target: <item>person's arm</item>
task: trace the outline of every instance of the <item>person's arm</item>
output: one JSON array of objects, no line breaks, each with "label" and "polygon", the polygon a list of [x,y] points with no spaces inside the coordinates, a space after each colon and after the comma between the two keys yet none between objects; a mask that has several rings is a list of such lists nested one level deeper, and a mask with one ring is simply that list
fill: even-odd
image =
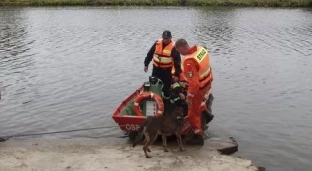
[{"label": "person's arm", "polygon": [[187,59],[185,62],[183,67],[185,68],[183,74],[184,74],[186,78],[188,83],[187,96],[186,98],[190,100],[191,99],[196,95],[199,90],[200,86],[199,81],[199,77],[198,66],[197,62],[193,59]]},{"label": "person's arm", "polygon": [[174,76],[179,77],[181,72],[181,58],[180,53],[175,49],[177,48],[173,48],[172,53],[173,60],[174,64],[175,71]]},{"label": "person's arm", "polygon": [[156,46],[156,42],[155,42],[148,52],[146,58],[145,56],[144,65],[146,67],[148,67],[149,64],[153,58],[153,57],[155,50]]}]

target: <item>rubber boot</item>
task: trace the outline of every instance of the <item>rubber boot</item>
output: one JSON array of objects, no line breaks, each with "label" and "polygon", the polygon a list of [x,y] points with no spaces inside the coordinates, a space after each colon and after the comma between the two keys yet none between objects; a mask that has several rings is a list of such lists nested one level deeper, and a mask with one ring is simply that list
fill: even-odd
[{"label": "rubber boot", "polygon": [[202,113],[201,120],[201,124],[203,132],[204,130],[205,132],[208,128],[206,121],[205,115]]},{"label": "rubber boot", "polygon": [[209,113],[212,114],[212,103],[214,99],[214,96],[211,94],[209,94],[208,101],[207,99],[206,105]]},{"label": "rubber boot", "polygon": [[202,114],[202,116],[205,120],[206,124],[207,124],[213,120],[214,116],[214,114],[213,116],[210,112],[206,111],[203,111]]},{"label": "rubber boot", "polygon": [[213,119],[214,117],[214,115],[210,114],[212,113],[207,112],[206,119],[206,124],[210,123]]},{"label": "rubber boot", "polygon": [[191,145],[204,145],[204,140],[202,135],[197,135],[195,134],[191,139],[186,141],[186,144]]}]

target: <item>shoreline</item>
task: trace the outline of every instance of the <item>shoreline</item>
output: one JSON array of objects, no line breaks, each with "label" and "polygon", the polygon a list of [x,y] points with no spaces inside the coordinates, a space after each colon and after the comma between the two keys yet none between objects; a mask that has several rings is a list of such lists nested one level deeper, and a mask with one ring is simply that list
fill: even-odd
[{"label": "shoreline", "polygon": [[164,6],[187,7],[192,7],[196,6],[209,7],[223,7],[221,6],[230,7],[292,7],[290,8],[299,7],[312,7],[312,0],[289,0],[285,1],[279,0],[261,0],[263,1],[255,0],[124,0],[126,1],[120,0],[0,0],[0,7],[3,6],[43,6],[41,7],[48,6]]},{"label": "shoreline", "polygon": [[255,166],[251,160],[238,157],[220,154],[215,148],[221,144],[222,148],[231,145],[226,139],[205,140],[207,143],[203,146],[185,146],[186,150],[182,152],[178,149],[175,141],[168,142],[168,146],[169,152],[164,152],[160,142],[151,146],[152,153],[149,154],[153,157],[149,159],[145,158],[142,148],[142,145],[132,148],[131,144],[123,142],[116,143],[114,139],[62,139],[50,139],[46,140],[40,139],[26,139],[21,140],[10,140],[0,143],[0,170],[13,171],[17,170],[21,171],[38,170],[54,171],[73,170],[78,171],[117,170],[140,171],[146,170],[153,171],[163,170],[182,171],[196,170],[201,171],[207,170],[215,171],[219,170],[238,171],[264,171],[266,168]]}]

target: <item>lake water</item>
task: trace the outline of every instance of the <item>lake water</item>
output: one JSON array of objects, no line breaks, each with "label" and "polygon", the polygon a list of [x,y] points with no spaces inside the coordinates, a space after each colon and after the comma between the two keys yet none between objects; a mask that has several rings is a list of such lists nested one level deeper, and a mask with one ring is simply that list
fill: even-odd
[{"label": "lake water", "polygon": [[[215,80],[213,87],[214,96],[213,111],[216,116],[210,127],[212,133],[224,136],[232,136],[239,142],[239,151],[236,155],[248,158],[272,171],[307,171],[311,169],[312,143],[312,9],[237,8],[123,8],[56,7],[54,8],[0,8],[0,89],[1,93],[0,108],[0,135],[5,135],[62,130],[91,127],[116,125],[111,118],[112,113],[123,99],[146,81],[151,73],[151,63],[148,74],[143,72],[143,62],[148,50],[165,29],[171,30],[174,38],[185,38],[192,44],[206,45],[210,51]],[[115,137],[123,135],[119,128],[52,135],[56,138],[88,137],[92,138]]]}]

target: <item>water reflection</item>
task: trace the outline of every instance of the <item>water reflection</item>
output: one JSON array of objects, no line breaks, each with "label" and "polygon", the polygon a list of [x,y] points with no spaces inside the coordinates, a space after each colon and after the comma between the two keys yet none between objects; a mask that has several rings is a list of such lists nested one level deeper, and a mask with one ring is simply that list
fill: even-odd
[{"label": "water reflection", "polygon": [[[29,102],[34,98],[35,94],[33,87],[33,81],[37,75],[30,71],[34,68],[35,61],[34,58],[35,53],[32,49],[34,40],[29,38],[28,26],[27,19],[23,10],[16,8],[1,8],[0,13],[0,77],[0,89],[2,97],[0,105],[1,113],[1,122],[8,124],[2,125],[2,129],[8,130],[12,133],[19,123],[18,120],[26,116],[22,106],[22,105]],[[12,115],[11,116],[12,112],[16,114]]]},{"label": "water reflection", "polygon": [[[25,23],[25,16],[23,16],[23,11],[17,9],[8,11],[4,7],[0,12],[0,50],[0,68],[1,72],[0,75],[2,91],[4,96],[11,94],[18,95],[24,93],[26,88],[29,87],[32,75],[28,71],[34,63],[33,56],[34,54],[30,51],[31,45],[34,41],[29,39],[28,38],[27,23]],[[9,92],[5,91],[5,87],[9,86],[14,86],[14,91]]]},{"label": "water reflection", "polygon": [[[186,38],[190,44],[196,43],[206,45],[210,51],[215,77],[213,90],[215,95],[214,108],[216,119],[211,126],[211,130],[224,130],[223,135],[228,134],[235,137],[241,145],[240,152],[274,170],[302,170],[309,165],[311,139],[310,132],[311,110],[312,83],[310,66],[312,62],[312,35],[311,10],[301,9],[231,8],[138,8],[67,8],[0,8],[0,87],[3,94],[0,103],[0,135],[30,132],[40,132],[90,127],[115,125],[110,116],[119,103],[145,80],[151,72],[145,74],[142,70],[144,57],[152,44],[161,34],[164,29],[172,30],[174,38]],[[89,132],[79,132],[68,135],[55,135],[61,137],[87,137],[116,136],[120,135],[119,128]]]},{"label": "water reflection", "polygon": [[194,32],[197,36],[199,43],[205,45],[213,53],[218,54],[222,48],[222,53],[229,54],[230,47],[230,43],[233,38],[232,33],[234,29],[235,25],[233,23],[235,15],[234,14],[235,9],[231,8],[224,8],[218,9],[220,8],[205,7],[207,8],[199,8],[197,18],[195,24],[195,28]]}]

